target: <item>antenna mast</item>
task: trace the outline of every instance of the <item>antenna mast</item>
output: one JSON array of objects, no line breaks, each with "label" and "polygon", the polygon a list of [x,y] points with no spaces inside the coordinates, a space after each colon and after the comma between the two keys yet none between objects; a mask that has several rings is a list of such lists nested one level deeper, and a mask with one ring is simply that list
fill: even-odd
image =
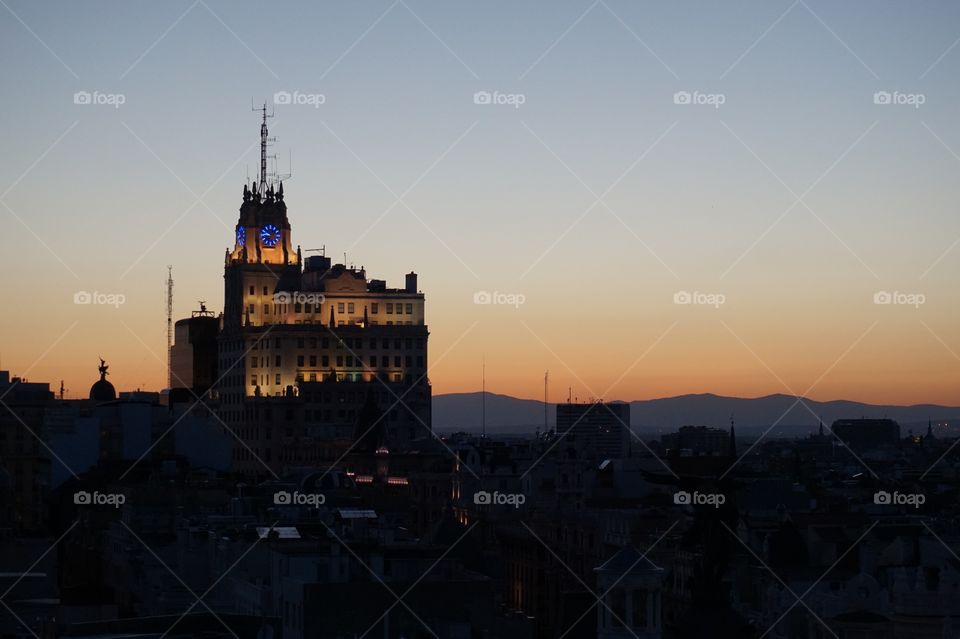
[{"label": "antenna mast", "polygon": [[172,266],[168,265],[167,296],[167,350],[168,388],[172,388],[172,355],[173,333],[173,323],[172,319],[173,311],[173,291]]},{"label": "antenna mast", "polygon": [[259,190],[261,194],[266,193],[266,188],[268,175],[267,168],[267,147],[272,140],[268,136],[267,117],[273,117],[273,113],[268,114],[266,102],[261,107],[252,109],[255,111],[261,111],[262,115],[261,134],[261,155],[259,185]]},{"label": "antenna mast", "polygon": [[548,428],[548,389],[549,371],[547,370],[544,377],[544,433],[546,433]]},{"label": "antenna mast", "polygon": [[485,383],[485,354],[482,359],[482,383],[481,406],[481,422],[482,438],[485,438],[485,402],[486,398]]}]

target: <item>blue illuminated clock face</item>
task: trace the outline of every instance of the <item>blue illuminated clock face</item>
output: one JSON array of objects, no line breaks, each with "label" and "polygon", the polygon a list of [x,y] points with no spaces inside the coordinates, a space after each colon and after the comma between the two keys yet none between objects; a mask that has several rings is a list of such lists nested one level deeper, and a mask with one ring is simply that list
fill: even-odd
[{"label": "blue illuminated clock face", "polygon": [[236,232],[237,245],[243,245],[245,242],[245,228],[242,226],[238,226]]},{"label": "blue illuminated clock face", "polygon": [[261,240],[266,247],[273,247],[280,241],[280,231],[274,224],[268,224],[261,229],[260,236]]}]

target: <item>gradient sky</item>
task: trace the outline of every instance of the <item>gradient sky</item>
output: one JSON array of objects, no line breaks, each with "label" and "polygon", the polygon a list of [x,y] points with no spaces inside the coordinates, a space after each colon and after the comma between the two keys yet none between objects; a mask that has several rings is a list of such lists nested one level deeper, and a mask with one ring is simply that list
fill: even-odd
[{"label": "gradient sky", "polygon": [[[292,153],[292,178],[285,186],[295,244],[341,256],[397,286],[409,269],[419,272],[431,331],[431,379],[436,393],[478,390],[485,356],[488,391],[541,398],[544,369],[550,369],[552,397],[637,399],[696,392],[751,396],[780,392],[877,402],[960,404],[959,180],[960,5],[955,2],[574,2],[459,1],[335,2],[43,2],[3,0],[0,7],[2,146],[0,161],[4,313],[0,314],[0,367],[55,386],[64,378],[69,396],[86,396],[102,354],[120,390],[165,385],[165,266],[175,268],[175,317],[187,316],[200,299],[221,310],[223,251],[231,244],[244,178],[258,167],[258,120],[249,107],[282,91],[324,95],[325,104],[278,106],[270,124],[283,172]],[[77,291],[123,294],[121,307],[74,305]],[[522,306],[476,305],[477,290],[522,294]],[[73,104],[77,90],[124,95],[123,106]],[[477,90],[524,95],[522,106],[474,104]],[[923,305],[875,305],[879,290],[923,295]],[[721,294],[722,306],[674,304],[678,291]],[[724,96],[721,107],[673,103],[677,91]],[[877,91],[923,96],[922,106],[873,103]]]}]

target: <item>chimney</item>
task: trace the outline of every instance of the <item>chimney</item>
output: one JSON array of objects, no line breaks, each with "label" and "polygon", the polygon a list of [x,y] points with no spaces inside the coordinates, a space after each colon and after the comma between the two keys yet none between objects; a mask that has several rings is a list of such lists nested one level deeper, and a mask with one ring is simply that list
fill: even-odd
[{"label": "chimney", "polygon": [[411,272],[406,275],[406,280],[405,291],[408,293],[417,293],[417,275],[415,272]]}]

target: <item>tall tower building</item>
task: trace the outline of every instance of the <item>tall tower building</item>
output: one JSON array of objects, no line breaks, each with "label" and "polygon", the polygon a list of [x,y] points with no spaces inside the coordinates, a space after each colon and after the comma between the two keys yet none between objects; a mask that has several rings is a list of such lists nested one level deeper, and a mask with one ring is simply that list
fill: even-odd
[{"label": "tall tower building", "polygon": [[344,453],[372,447],[405,450],[416,440],[431,437],[431,387],[426,376],[428,330],[425,322],[424,296],[417,288],[417,273],[407,273],[403,288],[389,288],[384,280],[367,279],[365,269],[331,262],[324,254],[303,259],[299,246],[294,248],[282,183],[269,177],[266,166],[267,115],[264,109],[261,131],[261,171],[257,183],[245,184],[233,249],[226,251],[224,277],[225,293],[222,326],[218,341],[220,380],[217,385],[221,418],[240,438],[233,452],[234,468],[240,472],[265,473],[264,463],[277,471],[287,467],[317,465],[337,460]]}]

